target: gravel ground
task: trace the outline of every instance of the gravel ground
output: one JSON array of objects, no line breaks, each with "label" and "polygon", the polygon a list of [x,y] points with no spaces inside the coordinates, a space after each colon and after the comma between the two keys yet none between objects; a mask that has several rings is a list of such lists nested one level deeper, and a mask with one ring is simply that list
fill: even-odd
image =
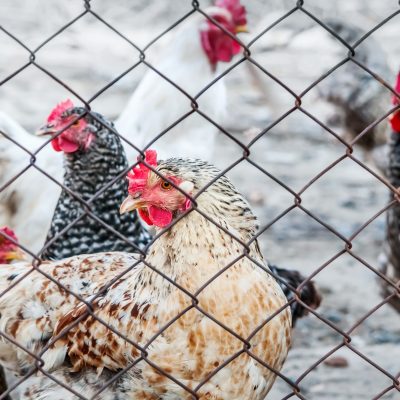
[{"label": "gravel ground", "polygon": [[[90,15],[85,16],[37,52],[37,62],[51,71],[84,97],[89,98],[132,64],[138,53],[114,33]],[[327,132],[300,112],[296,111],[272,129],[252,147],[251,159],[295,191],[299,191],[324,168],[344,154],[345,148]],[[302,91],[346,54],[345,49],[332,41],[309,17],[298,11],[255,43],[252,54],[257,61],[298,93]],[[387,189],[362,167],[346,158],[304,191],[301,204],[347,238],[386,204],[388,197]],[[307,276],[324,264],[344,248],[343,242],[300,209],[294,209],[267,229],[259,238],[265,255],[276,265],[297,268]],[[323,294],[323,303],[318,313],[342,330],[347,330],[380,302],[379,289],[376,275],[349,254],[343,254],[325,267],[315,278]],[[228,75],[230,118],[225,127],[247,144],[256,134],[293,106],[293,98],[269,78],[258,73],[245,62]],[[333,355],[340,366],[321,364],[303,378],[300,385],[303,398],[315,400],[359,400],[372,399],[392,383],[389,378],[349,349],[343,348]],[[105,0],[91,1],[93,10],[139,45],[143,45],[190,9],[190,1],[176,0],[172,2],[115,0],[112,6]],[[0,24],[34,49],[59,28],[83,11],[82,1],[58,2],[38,0],[3,0],[0,4]],[[52,105],[67,95],[67,91],[32,65],[0,87],[0,109],[7,112],[29,129],[38,127]],[[400,371],[400,317],[385,304],[352,332],[352,346],[394,376]],[[342,336],[314,315],[300,321],[294,332],[294,344],[282,372],[295,381],[320,358],[342,342]],[[294,203],[293,195],[245,161],[228,173],[250,200],[264,227]],[[329,2],[305,1],[305,8],[323,19],[331,15],[352,20],[366,31],[399,8],[398,1],[386,0],[364,2],[359,0]],[[141,67],[133,71],[94,101],[93,108],[111,118],[116,117],[145,70]],[[295,1],[274,1],[248,0],[250,34],[244,40],[249,40],[295,5]],[[353,241],[353,252],[375,267],[384,242],[385,215],[382,215],[365,228]],[[400,63],[399,17],[395,17],[372,35],[381,45],[394,72]],[[0,31],[1,60],[0,67],[0,81],[27,62],[28,53]],[[304,97],[304,107],[324,122],[335,116],[335,109],[317,100],[315,89]],[[227,166],[241,156],[241,149],[221,133],[219,143],[219,163]],[[278,377],[268,399],[281,399],[291,392],[290,387]],[[392,390],[380,398],[387,400],[400,399],[400,392]],[[356,149],[355,156],[366,162],[366,154]],[[154,45],[153,52],[163,44],[161,40]]]}]

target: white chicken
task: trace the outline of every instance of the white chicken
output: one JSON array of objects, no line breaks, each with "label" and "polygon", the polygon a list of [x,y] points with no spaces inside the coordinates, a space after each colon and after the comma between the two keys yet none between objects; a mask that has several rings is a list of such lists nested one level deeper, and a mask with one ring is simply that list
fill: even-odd
[{"label": "white chicken", "polygon": [[[20,239],[21,244],[33,253],[39,251],[43,245],[51,220],[51,211],[55,208],[60,192],[60,187],[39,171],[33,166],[29,167],[31,160],[31,155],[12,142],[8,137],[25,147],[29,152],[35,152],[46,141],[29,133],[11,117],[3,112],[0,113],[0,226],[5,225],[12,227]],[[62,164],[62,157],[56,157],[51,146],[45,146],[36,156],[35,164],[56,180],[62,182],[63,169]],[[18,176],[15,181],[11,183],[12,178]]]},{"label": "white chicken", "polygon": [[[190,157],[216,162],[213,158],[213,153],[218,127],[193,110],[190,98],[156,72],[150,69],[143,78],[124,109],[115,123],[117,131],[138,147],[142,148],[176,122],[180,122],[156,142],[161,158],[167,158],[177,154],[181,156]],[[177,27],[174,36],[155,62],[149,61],[155,68],[191,96],[195,96],[218,76],[218,62],[228,62],[243,49],[240,45],[200,13],[196,13]],[[234,35],[246,29],[246,14],[245,9],[238,0],[217,0],[214,7],[206,8],[205,13]],[[218,124],[222,126],[227,105],[226,87],[222,78],[196,99],[200,112],[205,114]],[[130,161],[134,162],[135,153],[129,145],[126,152],[134,158]],[[190,115],[180,121],[186,114]]]}]

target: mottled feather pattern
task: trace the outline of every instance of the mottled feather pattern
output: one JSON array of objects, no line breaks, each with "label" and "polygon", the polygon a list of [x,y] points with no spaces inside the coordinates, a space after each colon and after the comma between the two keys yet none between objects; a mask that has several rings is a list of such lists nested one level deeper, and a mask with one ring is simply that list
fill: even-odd
[{"label": "mottled feather pattern", "polygon": [[[81,197],[83,201],[88,201],[105,186],[128,168],[125,152],[118,136],[98,122],[95,118],[88,116],[88,121],[97,128],[96,138],[88,151],[80,151],[65,155],[64,164],[65,171],[63,183],[68,189]],[[107,251],[136,251],[137,249],[115,235],[107,228],[88,215],[84,215],[58,239],[47,248],[42,255],[42,259],[60,259],[79,254],[86,254]],[[120,215],[119,207],[127,192],[127,183],[125,178],[121,177],[113,185],[98,196],[90,205],[91,212],[139,247],[146,245],[150,239],[149,234],[141,224],[136,213]],[[63,190],[58,201],[46,242],[58,235],[63,229],[84,213],[84,207],[81,202],[68,193],[69,191]],[[95,114],[105,125],[112,126],[110,122],[105,120],[101,115]],[[84,109],[76,108],[81,114]]]},{"label": "mottled feather pattern", "polygon": [[[197,297],[199,310],[192,307],[192,298],[144,264],[139,264],[114,283],[92,302],[94,314],[137,345],[143,346],[180,312],[189,307],[187,312],[157,336],[148,348],[148,359],[192,389],[235,353],[243,349],[243,343],[204,314],[202,310],[245,339],[256,329],[261,328],[251,340],[251,352],[275,369],[281,368],[290,346],[291,334],[291,313],[286,298],[277,282],[265,271],[243,256],[202,290]],[[146,261],[193,294],[243,252],[243,245],[232,236],[247,242],[257,229],[257,221],[247,202],[236,190],[226,177],[221,177],[197,198],[197,207],[230,233],[226,233],[195,210],[190,212],[150,246]],[[86,312],[86,306],[54,286],[53,297],[41,286],[48,280],[36,272],[38,282],[32,286],[14,288],[13,297],[21,300],[12,311],[0,298],[0,311],[5,319],[18,316],[16,323],[23,324],[21,309],[29,297],[39,301],[53,336],[71,327],[43,356],[47,368],[80,393],[95,374],[99,374],[96,385],[88,389],[88,394],[107,381],[113,373],[127,366],[142,355],[137,348]],[[200,399],[263,400],[277,376],[246,354],[242,354],[223,368],[198,391]],[[141,361],[98,398],[138,399],[190,399],[188,393],[145,362]],[[59,273],[57,278],[72,286],[78,272],[91,283],[90,292],[97,292],[120,271],[129,268],[135,260],[130,256],[119,252],[75,257],[65,260],[46,263],[44,267]],[[178,176],[194,183],[194,194],[221,172],[215,168],[198,160],[171,159],[160,163],[157,168],[161,174]],[[58,385],[39,375],[26,382],[25,399],[51,399]],[[266,267],[255,240],[250,247],[250,256]],[[12,324],[5,324],[6,333],[13,335]],[[265,321],[279,309],[283,310],[265,325]],[[73,395],[64,394],[63,400],[74,399]],[[81,289],[82,296],[89,291]],[[155,174],[149,179],[159,179]]]},{"label": "mottled feather pattern", "polygon": [[[71,294],[36,270],[28,263],[23,262],[4,266],[0,270],[0,291],[2,292],[28,273],[25,278],[1,297],[0,306],[0,329],[15,338],[18,342],[32,351],[36,351],[42,348],[52,334],[57,321],[79,303],[78,298]],[[137,262],[137,256],[125,253],[101,253],[91,256],[83,255],[63,260],[58,263],[47,261],[42,263],[39,268],[73,293],[86,299],[99,292],[115,276],[123,272]],[[32,360],[27,353],[13,346],[11,350],[16,352],[11,359],[7,359],[11,344],[1,337],[1,361],[10,368],[18,372],[22,367],[26,367]]]}]

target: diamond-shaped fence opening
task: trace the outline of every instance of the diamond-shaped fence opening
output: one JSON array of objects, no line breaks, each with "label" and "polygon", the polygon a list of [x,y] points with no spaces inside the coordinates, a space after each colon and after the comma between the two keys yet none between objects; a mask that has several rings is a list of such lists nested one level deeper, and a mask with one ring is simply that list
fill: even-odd
[{"label": "diamond-shaped fence opening", "polygon": [[[396,23],[399,19],[400,7],[394,0],[365,5],[358,1],[322,5],[314,1],[248,1],[247,16],[237,0],[199,1],[165,2],[78,0],[71,5],[51,2],[5,2],[1,6],[0,35],[5,61],[0,68],[1,109],[0,114],[0,224],[15,230],[0,230],[0,312],[0,399],[263,399],[397,399],[400,395],[399,337],[400,272],[397,139],[395,132],[389,142],[387,118],[399,119],[399,87],[393,86],[398,53]],[[128,192],[125,178],[129,171],[129,196],[120,209],[138,208],[142,220],[161,229],[147,231],[134,214],[119,216],[118,209]],[[178,158],[161,162],[153,160],[149,147]],[[259,216],[257,225],[247,203],[224,178],[226,174]],[[216,170],[199,161],[183,161],[181,155],[202,158],[221,168]],[[59,104],[45,122],[46,111],[67,96],[74,101]],[[30,134],[43,123],[46,139]],[[251,33],[242,34],[246,20]]]}]

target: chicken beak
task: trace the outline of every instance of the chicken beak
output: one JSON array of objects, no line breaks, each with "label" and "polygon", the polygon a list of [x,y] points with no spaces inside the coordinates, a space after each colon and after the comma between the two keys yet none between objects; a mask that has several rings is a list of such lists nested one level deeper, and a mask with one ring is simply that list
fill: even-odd
[{"label": "chicken beak", "polygon": [[235,32],[238,33],[248,33],[249,31],[247,25],[238,25],[240,26],[236,26]]},{"label": "chicken beak", "polygon": [[54,126],[54,125],[50,123],[43,126],[38,130],[34,133],[38,136],[51,135],[52,135],[56,133],[57,131]]},{"label": "chicken beak", "polygon": [[132,196],[128,195],[122,203],[120,207],[120,214],[123,214],[145,206],[145,202],[139,198],[133,198]]},{"label": "chicken beak", "polygon": [[18,260],[19,261],[25,260],[25,256],[24,252],[20,249],[16,249],[18,250],[8,252],[6,255],[6,259],[10,262]]}]

